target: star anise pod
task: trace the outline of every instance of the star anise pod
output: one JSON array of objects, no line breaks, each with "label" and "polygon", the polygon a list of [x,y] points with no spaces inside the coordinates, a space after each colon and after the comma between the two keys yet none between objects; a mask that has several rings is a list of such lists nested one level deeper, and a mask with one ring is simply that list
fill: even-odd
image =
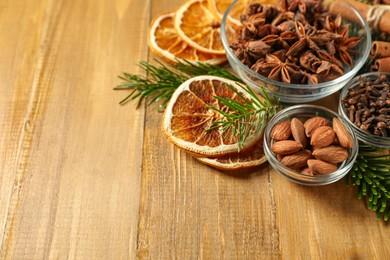
[{"label": "star anise pod", "polygon": [[261,40],[256,40],[258,41],[251,41],[244,43],[237,43],[233,44],[230,46],[232,49],[236,57],[240,60],[246,65],[250,65],[255,61],[265,56],[269,51],[271,47],[265,43]]},{"label": "star anise pod", "polygon": [[249,54],[246,50],[244,46],[244,44],[240,43],[234,43],[230,45],[230,46],[234,54],[242,63],[246,65],[250,65],[252,63],[251,59],[252,59]]},{"label": "star anise pod", "polygon": [[316,72],[320,62],[322,61],[310,50],[305,52],[301,55],[300,54],[299,63],[302,68],[306,69],[308,71],[312,72]]},{"label": "star anise pod", "polygon": [[283,11],[285,12],[279,12],[278,15],[273,18],[271,24],[275,26],[276,26],[286,21],[291,21],[294,17],[295,14],[293,12],[287,11]]},{"label": "star anise pod", "polygon": [[281,12],[282,11],[278,8],[274,6],[268,5],[267,4],[264,8],[264,12],[266,16],[265,16],[267,23],[272,23],[272,22]]},{"label": "star anise pod", "polygon": [[317,84],[319,83],[319,79],[317,75],[309,73],[308,73],[305,71],[301,70],[300,73],[301,73],[303,77],[302,78],[301,83],[306,84]]},{"label": "star anise pod", "polygon": [[270,46],[265,43],[261,40],[259,40],[255,41],[247,42],[245,46],[249,54],[255,58],[259,58],[264,57],[264,55],[268,53],[270,49]]},{"label": "star anise pod", "polygon": [[345,70],[335,64],[330,63],[332,62],[326,61],[321,61],[320,64],[321,65],[317,68],[316,73],[321,76],[328,81],[336,78],[339,77],[344,74]]},{"label": "star anise pod", "polygon": [[343,25],[342,22],[342,18],[340,14],[334,19],[331,15],[327,15],[325,19],[325,22],[324,27],[327,31],[332,32],[339,34],[343,34],[343,32],[350,26],[346,25]]},{"label": "star anise pod", "polygon": [[287,20],[289,21],[285,21],[276,26],[277,29],[282,32],[293,31],[294,31],[295,27],[295,22],[292,20]]},{"label": "star anise pod", "polygon": [[257,13],[260,13],[263,8],[263,5],[259,3],[254,3],[250,4],[247,8],[247,15],[249,16],[253,15]]},{"label": "star anise pod", "polygon": [[316,0],[282,0],[282,8],[287,11],[291,11],[295,12],[298,10],[303,14],[310,10],[311,11],[316,11],[314,10],[320,3],[320,1]]},{"label": "star anise pod", "polygon": [[271,46],[275,45],[276,44],[280,45],[283,49],[290,49],[290,44],[288,43],[296,38],[296,34],[294,32],[290,31],[285,31],[287,32],[283,32],[279,35],[275,34],[268,35],[262,38],[262,41]]},{"label": "star anise pod", "polygon": [[306,47],[310,47],[309,48],[314,50],[318,50],[319,48],[315,42],[310,38],[313,34],[314,36],[315,30],[310,25],[306,25],[306,27],[304,27],[304,25],[298,21],[296,21],[295,24],[295,31],[299,39],[296,43],[293,44],[286,54],[288,57],[289,55],[294,56],[298,54],[298,53]]},{"label": "star anise pod", "polygon": [[243,28],[241,34],[242,39],[246,40],[250,40],[254,38],[257,34],[259,30],[260,27],[264,25],[265,21],[265,20],[261,13],[257,13],[248,17],[244,20],[242,22]]},{"label": "star anise pod", "polygon": [[[341,61],[337,58],[335,56],[336,49],[334,49],[332,48],[336,48],[334,45],[333,47],[329,47],[331,49],[330,51],[327,46],[327,49],[328,50],[320,50],[316,51],[317,56],[321,59],[327,61],[329,61],[335,64],[340,67],[343,67],[343,62]],[[327,44],[330,45],[332,44]]]},{"label": "star anise pod", "polygon": [[338,52],[340,58],[342,62],[351,67],[353,66],[353,61],[351,57],[351,54],[355,54],[357,52],[353,50],[352,49],[358,45],[362,38],[358,37],[349,37],[349,30],[348,28],[343,32],[342,37],[342,39],[339,44],[335,45]]},{"label": "star anise pod", "polygon": [[269,73],[270,73],[273,68],[273,65],[267,64],[264,58],[256,61],[251,67],[251,69],[257,73],[266,77],[267,77]]},{"label": "star anise pod", "polygon": [[291,83],[291,78],[290,74],[296,73],[299,69],[299,68],[296,64],[288,62],[288,61],[284,62],[280,60],[277,56],[271,54],[267,54],[266,57],[266,61],[265,65],[267,65],[273,67],[268,76],[268,78],[280,81],[287,83]]},{"label": "star anise pod", "polygon": [[260,39],[268,35],[277,34],[279,31],[276,26],[274,26],[270,24],[264,24],[263,26],[259,27],[259,29],[257,33],[256,37]]},{"label": "star anise pod", "polygon": [[340,40],[342,39],[342,36],[335,33],[330,32],[324,29],[320,29],[322,30],[313,30],[313,32],[311,36],[310,35],[310,39],[318,45],[325,46],[331,41]]}]

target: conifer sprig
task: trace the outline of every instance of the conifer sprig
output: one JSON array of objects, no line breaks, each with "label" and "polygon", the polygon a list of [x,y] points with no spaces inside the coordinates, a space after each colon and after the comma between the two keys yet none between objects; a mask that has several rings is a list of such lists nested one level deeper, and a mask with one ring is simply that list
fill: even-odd
[{"label": "conifer sprig", "polygon": [[367,198],[367,204],[368,208],[375,212],[378,219],[389,220],[390,210],[390,151],[385,149],[376,148],[365,144],[360,143],[359,148],[359,154],[356,160],[353,168],[349,173],[347,179],[348,183],[350,183],[354,186],[357,186],[357,195],[358,199]]},{"label": "conifer sprig", "polygon": [[233,88],[230,88],[240,97],[240,101],[231,98],[215,97],[223,106],[228,108],[229,112],[228,113],[214,107],[208,107],[223,115],[223,120],[213,122],[213,126],[209,130],[220,128],[223,132],[228,134],[238,140],[238,149],[240,150],[249,136],[259,134],[264,128],[268,120],[274,115],[275,115],[280,108],[280,102],[274,102],[267,94],[263,87],[261,87],[262,95],[265,98],[261,98],[248,86],[241,85],[243,91],[250,95],[250,99],[243,96],[240,92]]},{"label": "conifer sprig", "polygon": [[147,104],[148,106],[155,103],[160,103],[159,109],[163,110],[167,104],[175,90],[185,81],[192,77],[202,75],[209,75],[218,76],[236,81],[241,81],[240,79],[227,69],[219,66],[202,63],[194,63],[187,61],[179,61],[173,65],[166,65],[155,59],[156,65],[142,60],[138,65],[142,72],[143,75],[127,73],[125,72],[118,76],[123,82],[116,86],[113,90],[132,90],[124,99],[120,101],[121,105],[125,104],[130,101],[138,100],[137,108],[139,108],[143,101],[147,98],[149,98]]}]

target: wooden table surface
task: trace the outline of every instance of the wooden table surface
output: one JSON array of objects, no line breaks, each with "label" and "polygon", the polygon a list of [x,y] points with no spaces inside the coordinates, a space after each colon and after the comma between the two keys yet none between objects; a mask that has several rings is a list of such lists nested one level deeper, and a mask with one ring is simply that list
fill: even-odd
[{"label": "wooden table surface", "polygon": [[[276,173],[268,164],[248,171],[225,173],[201,164],[189,155],[180,151],[167,142],[160,131],[161,115],[155,106],[136,110],[135,104],[117,105],[126,93],[112,90],[120,81],[117,77],[120,72],[142,73],[136,65],[138,61],[153,59],[147,47],[147,28],[152,18],[161,13],[175,10],[184,0],[165,1],[141,0],[1,0],[0,5],[0,156],[0,259],[197,259],[246,259],[263,258],[308,259],[388,259],[390,255],[389,225],[377,220],[362,201],[356,199],[356,190],[346,186],[344,180],[324,187],[308,187],[295,184]],[[318,102],[334,108],[337,102],[337,94]]]}]

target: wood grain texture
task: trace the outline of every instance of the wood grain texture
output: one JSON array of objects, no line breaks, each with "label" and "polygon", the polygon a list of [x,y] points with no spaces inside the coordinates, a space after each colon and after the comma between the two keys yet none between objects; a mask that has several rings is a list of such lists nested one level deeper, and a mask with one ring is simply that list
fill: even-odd
[{"label": "wood grain texture", "polygon": [[141,5],[136,1],[43,1],[2,1],[1,26],[8,28],[1,40],[2,52],[1,73],[6,77],[1,86],[2,95],[1,110],[2,145],[1,150],[1,221],[0,232],[1,258],[21,259],[70,258],[131,258],[135,256],[139,207],[144,109],[136,110],[131,105],[125,108],[117,105],[121,97],[120,93],[115,93],[111,90],[118,82],[116,75],[123,70],[137,70],[135,64],[141,59],[146,59],[147,51],[145,33],[149,19],[150,2],[146,1]]},{"label": "wood grain texture", "polygon": [[[162,115],[155,106],[137,109],[134,104],[117,105],[128,92],[111,90],[120,81],[115,77],[122,71],[141,73],[136,64],[140,60],[151,60],[156,57],[149,54],[146,41],[147,27],[152,18],[161,13],[175,10],[184,0],[165,1],[107,0],[70,1],[66,0],[2,0],[0,4],[0,26],[4,29],[0,38],[0,178],[0,259],[280,259],[386,259],[390,257],[389,226],[380,221],[355,198],[355,192],[342,181],[325,187],[306,187],[292,183],[278,174],[267,164],[254,169],[238,172],[222,172],[201,164],[190,155],[179,150],[166,141],[160,130]],[[337,107],[337,93],[316,103],[333,108]]]}]

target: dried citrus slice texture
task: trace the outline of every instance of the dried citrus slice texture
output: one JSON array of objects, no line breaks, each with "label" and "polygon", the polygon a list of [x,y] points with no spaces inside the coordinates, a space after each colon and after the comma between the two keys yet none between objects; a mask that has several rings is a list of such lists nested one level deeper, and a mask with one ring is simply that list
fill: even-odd
[{"label": "dried citrus slice texture", "polygon": [[232,153],[230,154],[220,156],[215,158],[199,157],[195,157],[196,159],[205,164],[219,169],[226,170],[236,170],[258,166],[267,161],[263,151],[263,143],[261,139],[259,141],[245,151]]},{"label": "dried citrus slice texture", "polygon": [[[230,14],[227,18],[227,21],[231,24],[235,26],[240,26],[241,24],[240,19],[240,15],[244,14],[246,9],[249,5],[253,3],[257,3],[268,4],[277,6],[279,4],[277,0],[239,0],[235,5],[230,12]],[[210,9],[216,18],[217,20],[221,22],[224,14],[227,10],[230,5],[235,1],[233,0],[208,0],[209,9]]]},{"label": "dried citrus slice texture", "polygon": [[222,23],[222,19],[225,12],[228,8],[234,1],[235,0],[208,0],[208,5],[210,10],[218,21]]},{"label": "dried citrus slice texture", "polygon": [[[225,120],[223,115],[207,106],[212,106],[227,113],[231,112],[229,108],[222,104],[213,97],[217,96],[234,99],[241,103],[245,101],[230,88],[236,89],[245,98],[249,100],[250,95],[242,91],[241,87],[235,82],[227,79],[213,76],[198,76],[185,81],[173,94],[164,114],[163,123],[163,131],[167,139],[183,150],[190,152],[198,156],[210,157],[214,157],[238,151],[238,146],[236,138],[229,132],[224,132],[219,128],[215,128],[210,131],[205,131],[211,128],[213,122]],[[244,150],[260,140],[262,134],[256,134],[248,137],[242,149]]]},{"label": "dried citrus slice texture", "polygon": [[190,0],[181,6],[176,12],[174,25],[180,37],[191,46],[206,53],[218,54],[220,55],[225,53],[222,43],[220,33],[220,23],[208,8],[207,0]]},{"label": "dried citrus slice texture", "polygon": [[194,48],[182,40],[174,27],[174,17],[175,13],[167,13],[169,14],[164,14],[157,17],[153,20],[149,27],[148,36],[148,44],[150,48],[154,53],[163,58],[168,62],[175,63],[179,59],[184,59],[190,61],[203,62],[215,65],[221,64],[226,61],[226,56],[222,55],[212,54],[203,52]]}]

